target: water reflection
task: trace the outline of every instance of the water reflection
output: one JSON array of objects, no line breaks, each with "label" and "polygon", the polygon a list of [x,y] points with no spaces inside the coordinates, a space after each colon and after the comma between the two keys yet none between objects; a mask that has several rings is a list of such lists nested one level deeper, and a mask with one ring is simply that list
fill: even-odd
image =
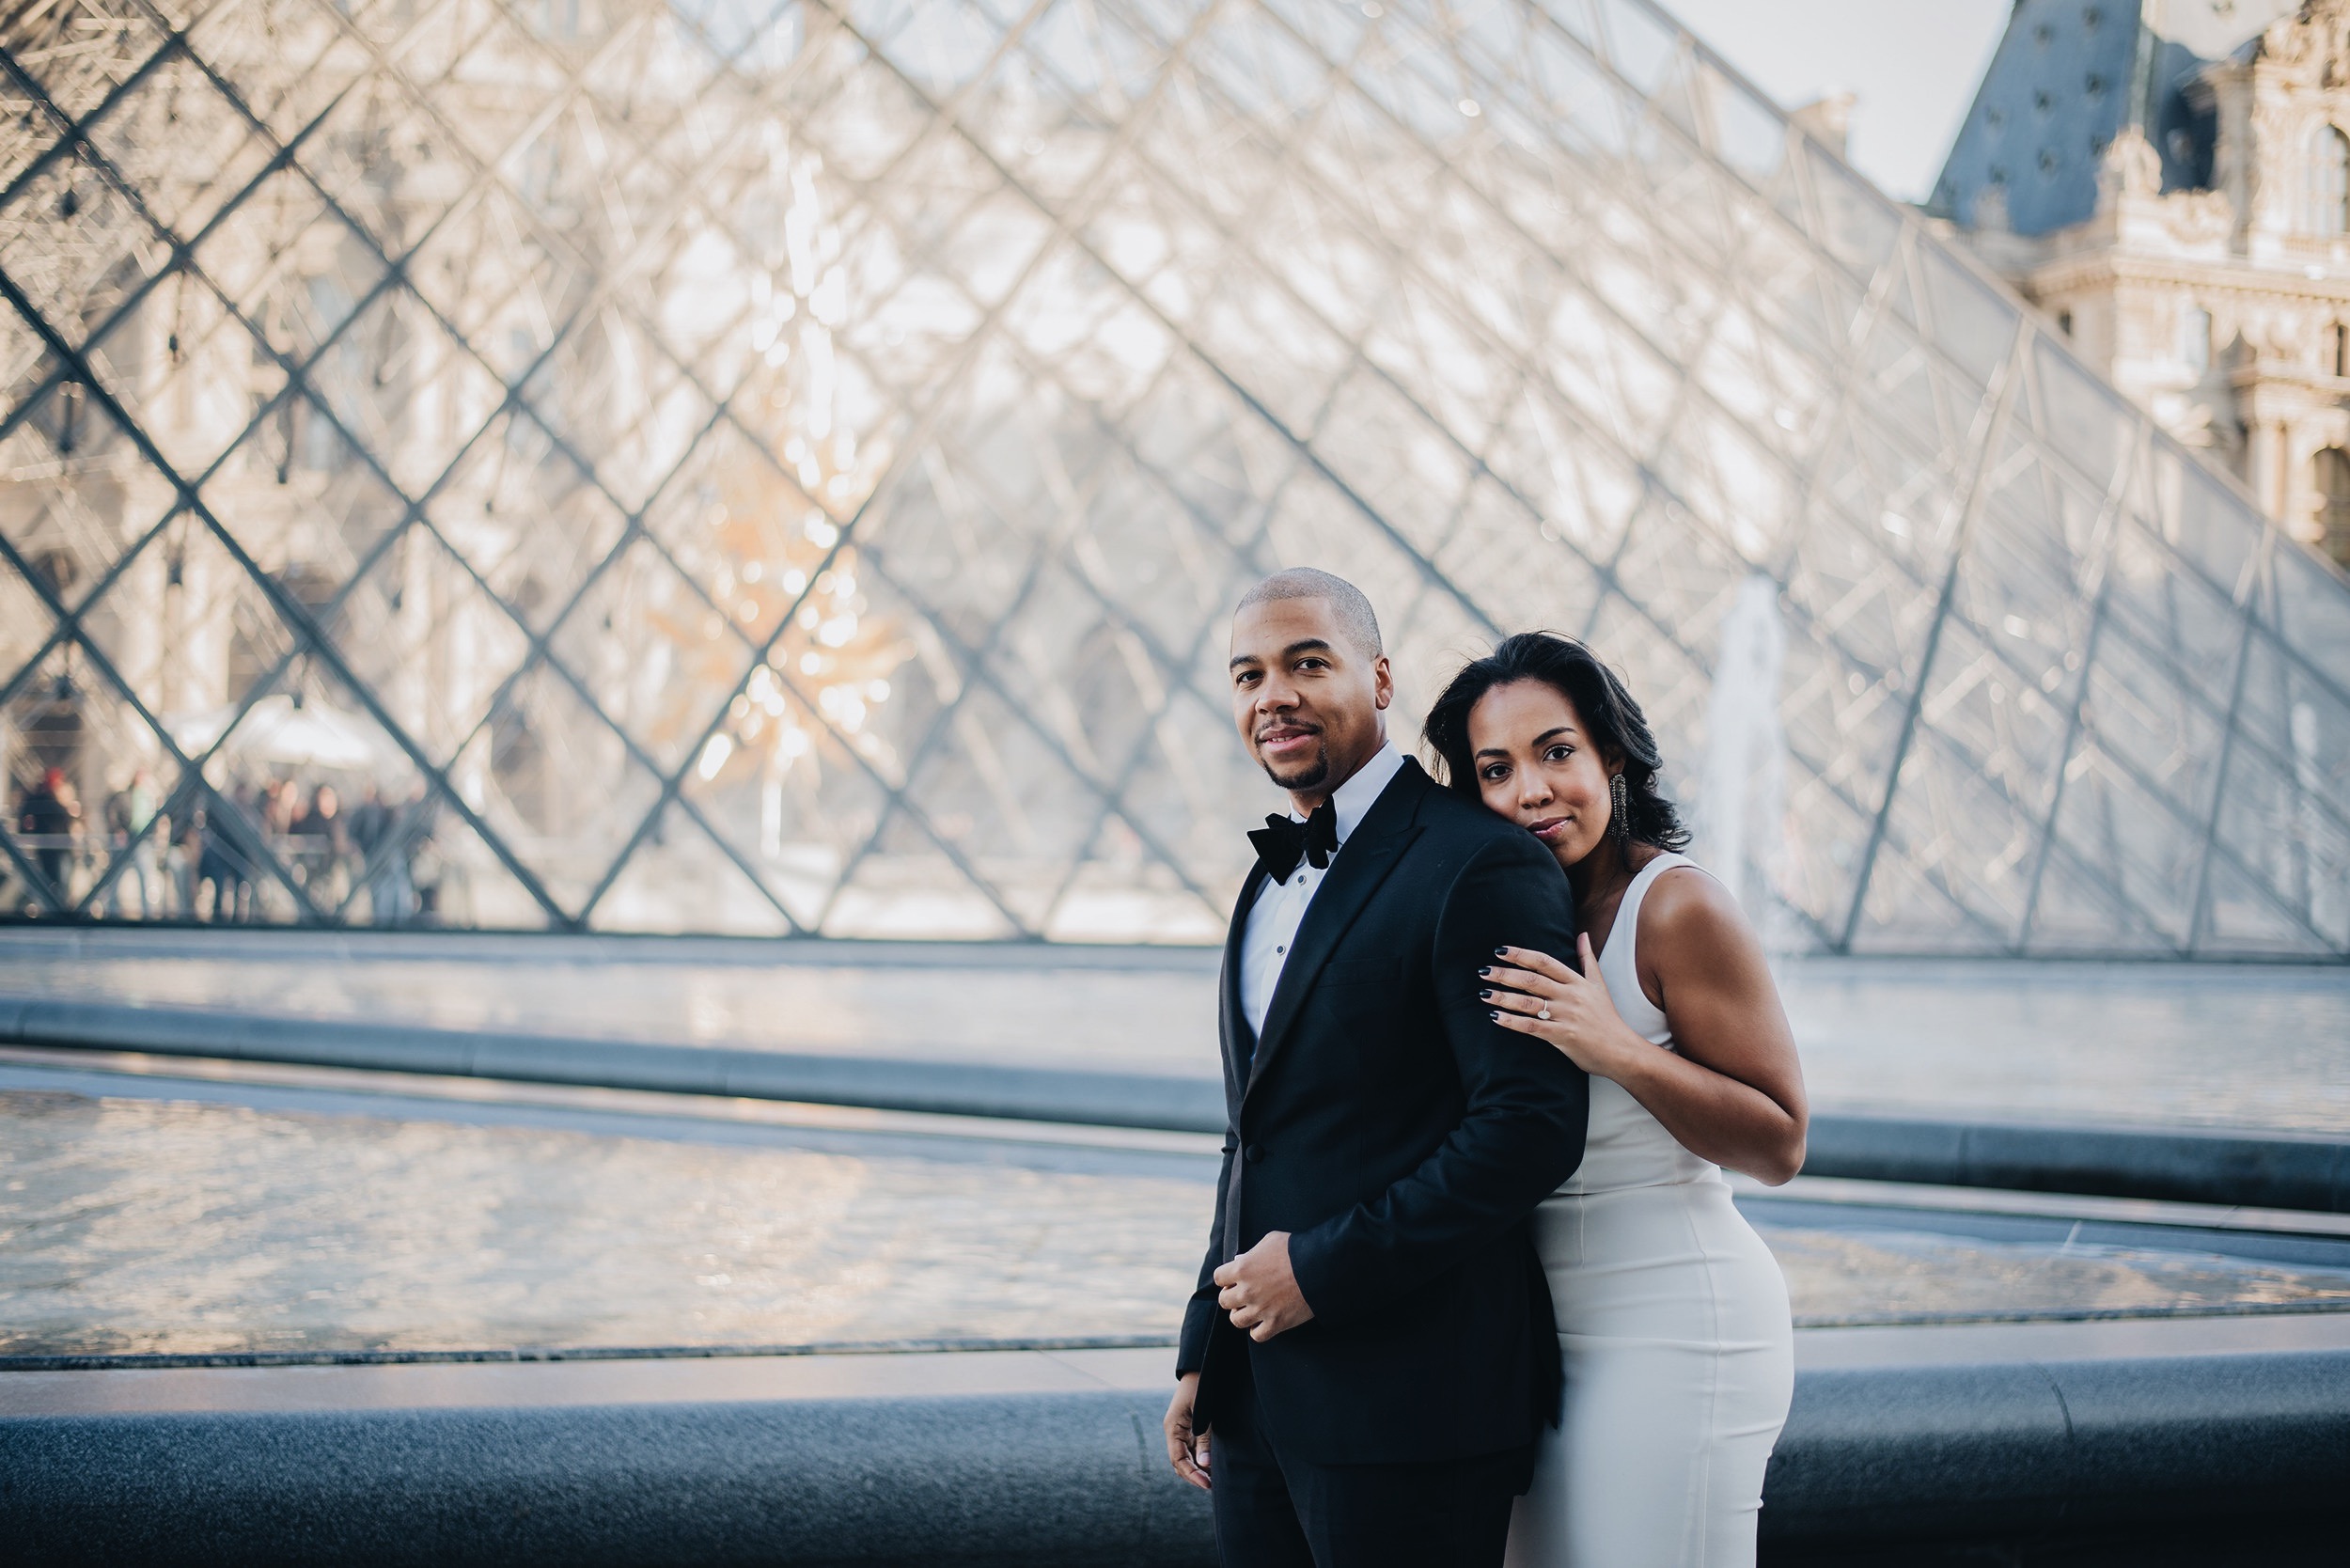
[{"label": "water reflection", "polygon": [[0,1094],[0,1349],[143,1352],[798,1342],[943,1337],[1160,1331],[1188,1291],[1207,1215],[1205,1185],[1167,1177],[1107,1177],[900,1158],[677,1143],[559,1130],[321,1116],[221,1105],[14,1092]]},{"label": "water reflection", "polygon": [[[540,1126],[490,1125],[23,1090],[0,1091],[0,1355],[814,1343],[956,1338],[1167,1334],[1189,1290],[1212,1201],[1211,1182],[1154,1168],[1132,1174],[979,1163],[940,1139],[940,1158],[674,1141]],[[1977,1242],[1941,1235],[1765,1226],[1806,1324],[2350,1306],[2350,1273],[2165,1253]]]}]

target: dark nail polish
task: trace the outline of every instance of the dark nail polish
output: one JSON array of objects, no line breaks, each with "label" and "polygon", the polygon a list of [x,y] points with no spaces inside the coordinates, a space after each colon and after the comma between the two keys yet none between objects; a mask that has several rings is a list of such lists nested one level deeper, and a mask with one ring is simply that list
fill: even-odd
[{"label": "dark nail polish", "polygon": [[1480,991],[1480,999],[1491,1001],[1493,997],[1493,992],[1488,989]]},{"label": "dark nail polish", "polygon": [[1495,956],[1499,957],[1506,957],[1508,949],[1505,948],[1497,948],[1495,951]]},{"label": "dark nail polish", "polygon": [[1490,966],[1480,966],[1478,971],[1479,978],[1488,978],[1492,975],[1492,970]]},{"label": "dark nail polish", "polygon": [[1502,1014],[1497,1011],[1489,1012],[1489,1016],[1492,1021],[1497,1022],[1501,1021]]}]

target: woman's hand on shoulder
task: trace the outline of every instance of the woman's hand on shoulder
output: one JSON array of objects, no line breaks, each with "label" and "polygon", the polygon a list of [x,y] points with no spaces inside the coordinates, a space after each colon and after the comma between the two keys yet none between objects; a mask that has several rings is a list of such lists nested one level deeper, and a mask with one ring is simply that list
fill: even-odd
[{"label": "woman's hand on shoulder", "polygon": [[1480,997],[1491,1004],[1495,1022],[1554,1046],[1587,1073],[1602,1077],[1618,1078],[1636,1058],[1631,1053],[1654,1048],[1622,1020],[1598,972],[1588,934],[1577,934],[1577,950],[1583,972],[1540,950],[1512,947],[1497,949],[1496,964],[1480,968]]}]

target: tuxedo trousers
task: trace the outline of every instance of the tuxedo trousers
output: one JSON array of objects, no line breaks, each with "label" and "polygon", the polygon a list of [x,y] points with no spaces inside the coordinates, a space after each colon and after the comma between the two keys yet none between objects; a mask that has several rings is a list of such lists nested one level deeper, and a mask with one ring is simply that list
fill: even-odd
[{"label": "tuxedo trousers", "polygon": [[1214,1517],[1222,1568],[1501,1568],[1514,1498],[1530,1483],[1534,1450],[1531,1446],[1459,1460],[1428,1463],[1325,1465],[1286,1455],[1252,1386],[1226,1390],[1211,1437]]}]

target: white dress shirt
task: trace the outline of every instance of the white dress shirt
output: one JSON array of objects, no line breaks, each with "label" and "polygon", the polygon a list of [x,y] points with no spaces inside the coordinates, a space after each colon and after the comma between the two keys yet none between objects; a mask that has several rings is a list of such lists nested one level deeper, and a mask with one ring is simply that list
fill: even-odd
[{"label": "white dress shirt", "polygon": [[[1327,872],[1303,858],[1285,882],[1265,882],[1247,913],[1242,944],[1240,989],[1242,1006],[1253,1035],[1261,1035],[1290,949],[1310,902]],[[1389,742],[1332,794],[1337,838],[1341,849],[1402,764],[1402,757]],[[1292,809],[1292,819],[1302,821]]]}]

